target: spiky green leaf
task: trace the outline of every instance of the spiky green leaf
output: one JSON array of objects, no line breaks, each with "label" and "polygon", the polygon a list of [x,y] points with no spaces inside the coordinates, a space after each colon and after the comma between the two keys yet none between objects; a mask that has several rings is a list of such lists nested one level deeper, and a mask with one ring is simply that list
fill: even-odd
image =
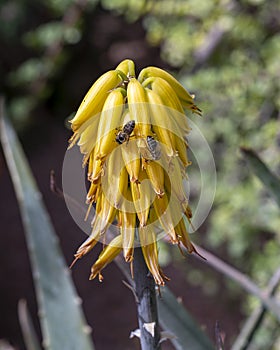
[{"label": "spiky green leaf", "polygon": [[60,349],[75,350],[79,349],[88,350],[93,350],[93,346],[81,308],[79,299],[77,295],[59,245],[58,240],[43,202],[42,195],[38,189],[23,150],[10,122],[4,117],[3,104],[1,100],[1,140],[4,152],[14,186],[19,205],[23,223],[32,267],[33,275],[39,308],[39,314],[43,336],[43,344],[45,348],[53,350],[62,350]]}]

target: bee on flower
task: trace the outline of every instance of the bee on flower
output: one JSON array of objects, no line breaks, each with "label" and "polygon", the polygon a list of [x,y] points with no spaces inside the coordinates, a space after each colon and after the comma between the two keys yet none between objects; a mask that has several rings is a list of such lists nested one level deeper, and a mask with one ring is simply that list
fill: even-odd
[{"label": "bee on flower", "polygon": [[121,131],[119,131],[117,135],[115,140],[120,144],[121,144],[125,142],[129,143],[128,142],[130,137],[135,127],[135,122],[134,120],[130,120],[124,125]]},{"label": "bee on flower", "polygon": [[190,240],[184,217],[191,223],[192,214],[182,181],[186,176],[186,167],[190,164],[187,153],[186,135],[190,130],[187,119],[184,114],[185,110],[201,115],[201,110],[195,105],[193,96],[171,75],[160,68],[152,67],[144,68],[136,79],[133,60],[123,60],[115,69],[104,73],[92,86],[84,98],[75,116],[71,121],[71,126],[74,133],[70,140],[70,148],[77,142],[84,157],[83,164],[87,166],[90,185],[86,200],[90,207],[95,203],[95,214],[91,223],[91,234],[75,253],[75,261],[88,253],[100,241],[104,241],[106,232],[113,222],[117,222],[118,233],[105,247],[91,269],[90,280],[97,276],[102,280],[101,270],[108,264],[122,251],[126,262],[132,262],[134,249],[137,245],[141,247],[146,264],[158,285],[163,285],[166,279],[158,263],[157,230],[159,225],[173,244],[183,245],[189,253],[197,252]]},{"label": "bee on flower", "polygon": [[146,141],[145,139],[143,145],[140,150],[141,155],[144,159],[149,160],[159,160],[161,155],[161,149],[158,141],[155,140],[154,137],[148,135]]}]

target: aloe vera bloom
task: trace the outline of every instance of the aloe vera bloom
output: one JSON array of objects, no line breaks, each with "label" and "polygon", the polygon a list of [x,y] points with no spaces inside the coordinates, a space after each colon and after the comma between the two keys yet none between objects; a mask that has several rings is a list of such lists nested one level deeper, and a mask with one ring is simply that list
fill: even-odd
[{"label": "aloe vera bloom", "polygon": [[[192,214],[183,183],[189,165],[186,136],[190,129],[184,111],[201,115],[201,110],[194,104],[194,97],[172,76],[160,68],[148,67],[142,70],[137,79],[133,61],[124,59],[116,68],[102,75],[93,85],[84,98],[71,124],[74,133],[70,141],[70,148],[77,142],[84,157],[83,165],[87,166],[90,185],[86,200],[89,206],[95,212],[91,221],[92,230],[89,238],[77,249],[74,262],[89,252],[99,241],[103,243],[103,250],[91,269],[90,280],[97,276],[102,280],[101,270],[108,264],[122,251],[126,261],[132,264],[135,246],[141,247],[145,262],[156,283],[163,286],[167,279],[159,266],[157,241],[164,236],[173,244],[185,247],[189,253],[197,252],[190,240],[186,223],[191,224]],[[114,237],[108,240],[106,233],[111,226]]]}]

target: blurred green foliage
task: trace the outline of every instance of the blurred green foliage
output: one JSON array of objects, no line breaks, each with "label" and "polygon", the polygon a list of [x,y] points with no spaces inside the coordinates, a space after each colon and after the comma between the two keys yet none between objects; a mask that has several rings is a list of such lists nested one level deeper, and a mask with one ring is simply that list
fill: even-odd
[{"label": "blurred green foliage", "polygon": [[[53,226],[39,190],[23,150],[12,125],[6,115],[2,98],[0,104],[0,139],[19,205],[27,243],[28,254],[30,258],[39,312],[38,314],[43,338],[43,349],[72,349],[95,350],[90,334],[77,293],[70,275]],[[33,328],[33,320],[21,319],[22,330],[25,341],[26,349],[31,350],[40,349],[38,338]]]},{"label": "blurred green foliage", "polygon": [[[10,113],[17,122],[17,128],[24,127],[28,121],[28,116],[33,109],[42,100],[44,100],[52,94],[53,89],[52,84],[53,80],[63,69],[68,60],[70,55],[67,49],[69,45],[74,45],[79,43],[82,37],[83,19],[84,12],[91,11],[97,5],[97,0],[78,1],[68,0],[40,0],[35,3],[28,0],[21,1],[3,1],[0,5],[0,38],[6,46],[12,45],[15,51],[20,52],[23,57],[18,56],[20,62],[17,67],[8,73],[3,80],[3,89],[20,91],[20,96],[14,96],[9,105]],[[0,66],[0,73],[5,74],[5,67]],[[16,59],[16,57],[12,57],[12,61]],[[25,56],[29,57],[26,59],[22,58]]]},{"label": "blurred green foliage", "polygon": [[56,41],[63,41],[67,44],[76,44],[81,38],[81,33],[79,28],[68,27],[64,26],[61,22],[55,21],[39,26],[34,33],[34,31],[26,33],[23,38],[24,42],[27,46],[33,47],[37,49],[42,49],[47,48],[52,45]]}]

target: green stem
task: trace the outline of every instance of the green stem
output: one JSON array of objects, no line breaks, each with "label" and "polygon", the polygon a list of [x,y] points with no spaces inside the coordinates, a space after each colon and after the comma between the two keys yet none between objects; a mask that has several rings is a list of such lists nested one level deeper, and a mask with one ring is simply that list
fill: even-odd
[{"label": "green stem", "polygon": [[161,348],[159,343],[160,339],[160,335],[158,321],[158,317],[156,297],[155,283],[153,278],[150,273],[144,260],[141,248],[136,248],[134,254],[134,271],[135,291],[137,304],[138,316],[138,320],[140,332],[141,350],[160,350]]}]

